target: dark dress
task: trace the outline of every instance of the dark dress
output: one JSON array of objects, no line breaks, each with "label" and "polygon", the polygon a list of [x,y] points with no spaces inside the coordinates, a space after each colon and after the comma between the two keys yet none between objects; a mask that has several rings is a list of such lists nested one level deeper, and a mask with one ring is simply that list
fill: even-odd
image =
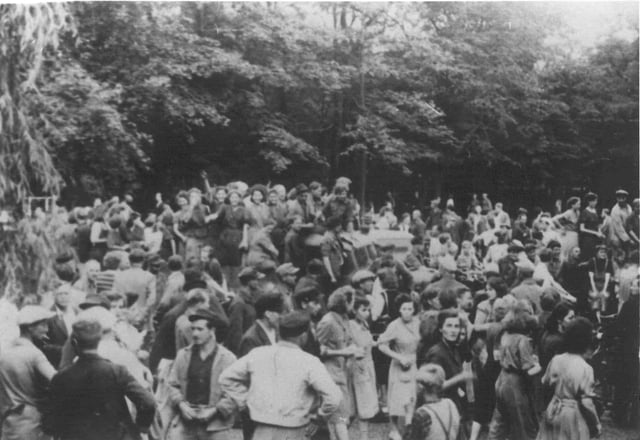
[{"label": "dark dress", "polygon": [[222,266],[240,266],[242,261],[242,253],[239,247],[242,240],[244,225],[249,223],[249,215],[245,208],[241,206],[234,208],[230,205],[224,205],[220,211],[218,219],[221,225],[221,230],[217,255],[219,261]]},{"label": "dark dress", "polygon": [[[581,250],[581,258],[583,262],[595,256],[595,247],[603,241],[592,234],[588,233],[579,232],[579,246]],[[578,224],[584,224],[585,228],[594,231],[598,231],[600,223],[600,219],[597,213],[586,209],[583,209],[580,215]]]}]

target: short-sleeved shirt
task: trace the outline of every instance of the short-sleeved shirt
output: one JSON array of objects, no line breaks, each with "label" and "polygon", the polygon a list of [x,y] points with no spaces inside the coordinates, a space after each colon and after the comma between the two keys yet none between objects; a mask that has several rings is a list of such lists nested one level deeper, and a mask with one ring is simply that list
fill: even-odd
[{"label": "short-sleeved shirt", "polygon": [[0,414],[4,414],[8,411],[22,404],[37,406],[43,399],[48,379],[54,375],[55,370],[43,353],[30,340],[19,338],[0,356]]}]

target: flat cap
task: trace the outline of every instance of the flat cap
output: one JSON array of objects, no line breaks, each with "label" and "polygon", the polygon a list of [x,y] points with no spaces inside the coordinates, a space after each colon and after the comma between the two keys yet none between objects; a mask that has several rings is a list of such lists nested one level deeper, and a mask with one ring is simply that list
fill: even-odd
[{"label": "flat cap", "polygon": [[192,322],[199,320],[205,320],[211,323],[215,329],[223,329],[229,327],[229,322],[226,316],[223,316],[217,313],[215,313],[208,308],[198,308],[196,312],[189,316],[189,321]]},{"label": "flat cap", "polygon": [[281,334],[282,333],[286,336],[297,336],[303,333],[308,330],[310,323],[310,316],[306,313],[298,311],[296,311],[283,315],[280,319],[279,326]]},{"label": "flat cap", "polygon": [[351,185],[352,181],[351,179],[347,177],[341,176],[336,179],[336,185],[340,185],[347,186],[347,187]]},{"label": "flat cap", "polygon": [[83,319],[75,322],[72,327],[72,333],[75,339],[81,344],[84,342],[94,342],[101,339],[103,330],[101,325],[98,319]]},{"label": "flat cap", "polygon": [[36,305],[27,305],[18,311],[18,325],[30,325],[42,321],[46,320],[54,316],[56,314],[48,310],[43,307]]},{"label": "flat cap", "polygon": [[280,276],[293,275],[298,273],[299,272],[299,268],[295,267],[292,263],[285,263],[279,266],[278,266],[276,270],[276,274]]},{"label": "flat cap", "polygon": [[622,189],[618,189],[615,194],[617,195],[615,196],[623,196],[627,197],[629,194],[626,190]]},{"label": "flat cap", "polygon": [[365,270],[360,270],[356,271],[352,277],[352,283],[357,284],[358,284],[366,280],[374,280],[377,276],[372,272],[368,270],[364,269]]},{"label": "flat cap", "polygon": [[107,298],[101,295],[97,294],[90,294],[85,298],[84,302],[80,303],[78,307],[82,310],[88,309],[92,307],[100,306],[108,310],[110,309],[110,304]]},{"label": "flat cap", "polygon": [[264,275],[256,270],[255,268],[251,267],[247,267],[243,269],[242,269],[238,275],[238,279],[245,282],[248,281],[253,280],[260,279],[264,277]]},{"label": "flat cap", "polygon": [[191,279],[193,280],[189,280],[185,281],[183,288],[183,291],[188,292],[191,290],[199,288],[203,289],[207,289],[207,284],[204,280],[200,279]]}]

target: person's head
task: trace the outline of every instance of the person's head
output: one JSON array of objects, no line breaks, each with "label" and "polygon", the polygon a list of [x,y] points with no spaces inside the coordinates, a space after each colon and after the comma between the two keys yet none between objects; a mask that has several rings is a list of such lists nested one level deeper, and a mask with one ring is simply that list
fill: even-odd
[{"label": "person's head", "polygon": [[574,262],[578,262],[580,258],[581,252],[581,251],[580,247],[576,246],[575,246],[570,250],[569,255],[569,256]]},{"label": "person's head", "polygon": [[533,263],[536,261],[537,253],[537,247],[535,243],[529,243],[525,245],[525,253],[528,259]]},{"label": "person's head", "polygon": [[443,310],[439,312],[438,319],[438,329],[442,337],[446,342],[453,343],[457,342],[460,335],[461,325],[460,318],[457,311],[452,310]]},{"label": "person's head", "polygon": [[475,214],[480,215],[482,214],[482,205],[478,204],[473,207],[473,212],[474,210]]},{"label": "person's head", "polygon": [[502,298],[497,298],[493,304],[493,314],[495,322],[500,322],[504,319],[508,312],[508,305],[506,301]]},{"label": "person's head", "polygon": [[179,255],[171,255],[173,256],[169,257],[168,264],[168,269],[172,272],[178,272],[182,270],[183,266],[183,260],[181,256]]},{"label": "person's head", "polygon": [[555,306],[546,322],[546,330],[552,333],[560,334],[565,332],[567,326],[575,317],[575,312],[568,304],[561,302]]},{"label": "person's head", "polygon": [[191,328],[193,340],[193,344],[197,346],[202,346],[212,342],[216,343],[216,331],[220,331],[228,327],[229,323],[226,317],[213,312],[208,308],[201,308],[189,316],[189,320],[191,324]]},{"label": "person's head", "polygon": [[276,190],[272,188],[269,192],[267,197],[267,201],[269,205],[276,205],[279,201],[279,196],[277,191]]},{"label": "person's head", "polygon": [[329,297],[327,301],[327,306],[328,310],[332,311],[341,315],[346,315],[350,313],[353,309],[353,302],[355,291],[349,286],[344,286],[334,291]]},{"label": "person's head", "polygon": [[414,220],[421,219],[422,217],[421,211],[416,209],[417,210],[413,210],[412,215],[412,219]]},{"label": "person's head", "polygon": [[310,317],[307,313],[299,311],[295,311],[286,314],[281,317],[279,321],[279,333],[282,340],[293,343],[297,345],[302,346],[307,342],[307,334],[310,324]]},{"label": "person's head", "polygon": [[39,305],[25,305],[19,310],[17,322],[20,330],[20,335],[34,341],[44,340],[48,332],[48,320],[55,314]]},{"label": "person's head", "polygon": [[458,291],[458,306],[463,310],[467,312],[471,312],[474,307],[474,301],[473,296],[471,290],[467,288],[468,289],[462,289]]},{"label": "person's head", "polygon": [[504,297],[507,293],[508,287],[506,283],[502,277],[498,276],[493,276],[488,278],[486,286],[486,291],[490,299],[496,298],[500,298]]},{"label": "person's head", "polygon": [[495,205],[495,210],[500,213],[501,212],[503,211],[503,204],[501,202],[497,202]]},{"label": "person's head", "polygon": [[132,267],[140,267],[144,263],[145,257],[145,253],[142,249],[136,248],[131,251],[129,255],[129,260],[130,262]]},{"label": "person's head", "polygon": [[290,263],[285,263],[277,267],[276,272],[279,280],[284,284],[291,287],[295,286],[299,269]]},{"label": "person's head", "polygon": [[103,329],[98,319],[83,318],[77,320],[73,325],[71,338],[72,344],[77,354],[82,354],[83,352],[96,350],[103,335]]},{"label": "person's head", "polygon": [[316,287],[309,286],[296,291],[293,297],[295,303],[298,309],[308,313],[312,317],[317,317],[320,313],[322,309],[322,305],[320,299],[321,294]]},{"label": "person's head", "polygon": [[596,258],[602,260],[607,259],[607,249],[605,245],[598,245],[596,248]]},{"label": "person's head", "polygon": [[264,200],[264,194],[261,190],[257,189],[254,188],[251,193],[251,201],[256,204],[261,204]]},{"label": "person's head", "polygon": [[356,296],[353,303],[353,308],[355,315],[356,319],[362,322],[368,322],[369,318],[371,314],[371,306],[369,301],[366,297],[360,296]]},{"label": "person's head", "polygon": [[307,275],[315,276],[319,276],[323,274],[324,268],[323,262],[320,260],[316,258],[309,260],[306,267],[306,271]]},{"label": "person's head", "polygon": [[58,278],[65,283],[69,283],[73,281],[76,277],[76,273],[75,268],[68,264],[64,264],[56,267],[55,271]]},{"label": "person's head", "polygon": [[548,244],[547,243],[547,248],[551,251],[553,260],[554,259],[558,259],[560,257],[561,251],[561,245],[558,241],[554,240],[550,240]]},{"label": "person's head", "polygon": [[424,289],[420,295],[420,299],[422,310],[440,310],[441,306],[438,297],[438,290],[434,289]]},{"label": "person's head", "polygon": [[449,309],[456,309],[458,306],[458,298],[456,292],[451,289],[444,289],[439,292],[438,297],[438,301],[442,310]]},{"label": "person's head", "polygon": [[429,363],[420,367],[416,375],[416,380],[424,395],[425,401],[429,403],[439,400],[446,377],[445,371],[439,364]]},{"label": "person's head", "polygon": [[86,262],[85,268],[87,276],[88,279],[94,281],[101,268],[99,262],[95,260],[91,259]]},{"label": "person's head", "polygon": [[336,184],[333,191],[335,198],[342,201],[346,200],[348,193],[348,187],[341,185]]},{"label": "person's head", "polygon": [[395,306],[401,319],[405,322],[409,322],[412,320],[418,309],[414,301],[410,295],[406,294],[401,294],[396,297],[395,302]]},{"label": "person's head", "polygon": [[188,206],[189,202],[189,197],[187,193],[183,191],[182,191],[177,194],[176,199],[176,204],[182,209],[186,208]]},{"label": "person's head", "polygon": [[202,200],[202,194],[200,190],[196,188],[192,188],[189,192],[189,203],[191,206],[195,206],[201,204]]},{"label": "person's head", "polygon": [[553,311],[556,306],[561,302],[561,298],[558,292],[554,287],[548,287],[544,289],[542,294],[540,298],[540,306],[543,312],[549,312]]},{"label": "person's head", "polygon": [[587,318],[581,317],[577,317],[566,325],[563,336],[564,346],[565,350],[569,353],[583,355],[588,352],[591,347],[593,332],[593,326]]},{"label": "person's head", "polygon": [[[528,311],[518,311],[514,309],[513,317],[505,323],[505,329],[508,333],[515,334],[520,334],[530,336],[534,334],[537,329],[537,321],[533,314]],[[516,308],[518,305],[516,302]]]},{"label": "person's head", "polygon": [[597,206],[598,198],[598,197],[595,193],[591,192],[589,192],[585,197],[585,201],[588,206],[589,207],[593,209]]},{"label": "person's head", "polygon": [[438,238],[438,240],[440,243],[440,244],[444,245],[451,241],[451,235],[448,233],[441,233]]},{"label": "person's head", "polygon": [[282,295],[278,293],[268,293],[259,295],[255,302],[256,318],[265,321],[271,328],[276,329],[278,328],[280,317],[284,310],[284,301]]},{"label": "person's head", "polygon": [[323,189],[322,185],[318,182],[314,181],[309,184],[309,189],[312,196],[316,199],[318,199],[322,197]]},{"label": "person's head", "polygon": [[551,250],[547,248],[543,248],[545,249],[541,249],[539,254],[539,258],[542,263],[547,263],[551,261],[553,257],[553,254]]},{"label": "person's head", "polygon": [[298,201],[302,203],[306,202],[309,192],[308,187],[304,184],[298,184],[295,189],[296,197]]},{"label": "person's head", "polygon": [[375,280],[376,276],[371,272],[367,270],[358,270],[352,277],[352,285],[357,288],[361,289],[365,294],[371,294]]},{"label": "person's head", "polygon": [[519,208],[518,213],[517,219],[521,222],[526,223],[527,219],[528,212],[527,209],[523,208]]},{"label": "person's head", "polygon": [[54,300],[56,307],[62,310],[67,310],[70,303],[70,294],[69,290],[65,289],[57,289],[54,293]]},{"label": "person's head", "polygon": [[112,290],[105,293],[105,296],[109,303],[110,308],[113,312],[126,308],[126,299],[124,294],[117,290]]},{"label": "person's head", "polygon": [[627,204],[628,192],[625,190],[620,189],[616,191],[616,199],[619,205],[625,205]]},{"label": "person's head", "polygon": [[235,190],[231,190],[229,193],[228,199],[231,206],[238,206],[240,202],[242,197],[239,191]]},{"label": "person's head", "polygon": [[224,203],[228,195],[228,193],[225,187],[217,187],[215,190],[215,198],[217,202],[221,204]]},{"label": "person's head", "polygon": [[576,211],[579,210],[581,205],[579,197],[570,197],[567,201],[567,206],[568,208]]},{"label": "person's head", "polygon": [[242,269],[238,275],[238,279],[241,285],[244,286],[255,289],[258,287],[260,279],[264,278],[264,275],[256,270],[255,268],[251,267],[247,267]]},{"label": "person's head", "polygon": [[210,297],[208,291],[203,288],[195,288],[188,291],[186,295],[186,304],[189,309],[194,311],[203,308],[209,308]]}]

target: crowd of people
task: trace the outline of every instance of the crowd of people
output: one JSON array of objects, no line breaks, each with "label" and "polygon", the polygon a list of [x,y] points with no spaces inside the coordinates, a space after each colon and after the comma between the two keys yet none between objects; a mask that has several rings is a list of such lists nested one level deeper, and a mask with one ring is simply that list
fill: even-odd
[{"label": "crowd of people", "polygon": [[[389,439],[569,439],[582,440],[600,435],[603,405],[621,425],[637,417],[638,393],[640,200],[619,189],[615,207],[599,210],[596,194],[568,198],[565,210],[552,211],[517,209],[513,219],[502,203],[492,203],[487,194],[475,195],[461,216],[453,200],[433,200],[429,207],[396,216],[392,200],[376,212],[360,205],[351,194],[349,178],[339,177],[329,192],[319,181],[287,188],[237,183],[213,187],[203,172],[203,187],[179,192],[169,204],[157,193],[153,211],[141,216],[131,195],[51,213],[36,212],[34,222],[52,215],[65,217],[55,238],[62,246],[54,265],[58,285],[48,292],[25,292],[17,303],[1,305],[0,406],[3,439],[198,439],[221,440],[230,438],[232,428],[241,428],[244,439],[304,439],[326,431],[332,440],[367,439],[371,422],[389,423]],[[408,245],[365,240],[375,229],[380,237],[390,230],[404,231]],[[594,353],[607,351],[616,370],[603,373],[593,363]],[[604,383],[611,387],[609,399],[596,392]]]}]

